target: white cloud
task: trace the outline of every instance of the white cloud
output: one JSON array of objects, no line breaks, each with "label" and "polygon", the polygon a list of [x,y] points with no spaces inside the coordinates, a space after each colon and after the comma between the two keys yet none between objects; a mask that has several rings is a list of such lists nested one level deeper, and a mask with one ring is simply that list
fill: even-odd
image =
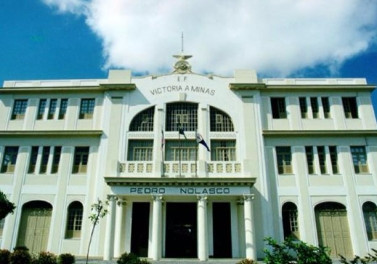
[{"label": "white cloud", "polygon": [[217,0],[49,0],[42,0],[47,4],[58,8],[60,12],[69,12],[86,16],[88,26],[103,42],[103,52],[107,62],[105,67],[123,67],[130,68],[134,71],[146,71],[157,73],[164,69],[172,69],[174,59],[170,56],[181,51],[181,32],[184,32],[185,40],[184,46],[185,52],[194,55],[190,61],[195,72],[209,71],[219,74],[229,74],[233,69],[242,68],[253,69],[267,74],[286,75],[305,67],[312,67],[319,64],[325,65],[333,71],[346,60],[367,49],[376,38],[377,1],[373,0]]}]

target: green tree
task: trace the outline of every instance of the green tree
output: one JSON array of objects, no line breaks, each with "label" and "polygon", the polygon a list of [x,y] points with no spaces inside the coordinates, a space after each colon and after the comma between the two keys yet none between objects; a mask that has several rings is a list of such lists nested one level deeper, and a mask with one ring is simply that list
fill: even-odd
[{"label": "green tree", "polygon": [[0,192],[0,220],[5,218],[9,213],[13,213],[15,208],[15,205],[7,199],[6,195],[1,191]]}]

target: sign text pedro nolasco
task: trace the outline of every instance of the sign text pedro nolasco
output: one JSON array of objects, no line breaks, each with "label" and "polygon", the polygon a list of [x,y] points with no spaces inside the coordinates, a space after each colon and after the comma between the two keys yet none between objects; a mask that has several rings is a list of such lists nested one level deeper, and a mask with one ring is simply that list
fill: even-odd
[{"label": "sign text pedro nolasco", "polygon": [[125,187],[123,190],[126,194],[133,195],[158,194],[171,195],[238,195],[248,193],[251,191],[248,187],[138,187],[134,187]]}]

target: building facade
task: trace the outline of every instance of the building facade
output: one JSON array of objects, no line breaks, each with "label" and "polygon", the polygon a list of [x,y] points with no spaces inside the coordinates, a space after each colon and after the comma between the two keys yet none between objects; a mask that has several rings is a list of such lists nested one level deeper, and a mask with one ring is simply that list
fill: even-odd
[{"label": "building facade", "polygon": [[264,237],[272,237],[278,240],[290,237],[330,248],[332,257],[363,255],[377,247],[377,127],[371,100],[372,87],[363,79],[258,79],[255,71],[237,70],[232,78],[192,73],[188,56],[179,55],[172,74],[135,77],[127,70],[111,70],[107,79],[89,80],[62,80],[6,81],[0,91],[0,188],[17,207],[15,213],[0,222],[0,249],[26,245],[32,252],[46,251],[86,255],[92,225],[89,219],[91,207],[98,199],[109,200],[109,214],[101,220],[94,234],[90,255],[110,259],[120,256],[124,252],[132,252],[155,260],[163,258],[196,258],[203,261],[209,258],[263,258]]}]

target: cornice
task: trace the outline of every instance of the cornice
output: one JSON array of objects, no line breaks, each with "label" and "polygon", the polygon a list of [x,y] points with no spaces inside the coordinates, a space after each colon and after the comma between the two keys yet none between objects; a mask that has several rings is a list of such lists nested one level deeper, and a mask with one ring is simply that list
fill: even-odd
[{"label": "cornice", "polygon": [[377,130],[263,130],[263,136],[268,137],[306,137],[310,136],[325,137],[336,137],[340,136],[349,137],[372,136],[377,136]]},{"label": "cornice", "polygon": [[147,177],[105,177],[106,183],[110,186],[248,186],[252,187],[257,179],[255,178],[237,178],[233,177],[229,178],[192,178],[167,178],[153,177],[155,178]]},{"label": "cornice", "polygon": [[59,86],[39,87],[41,86],[35,87],[4,87],[0,88],[0,94],[15,93],[60,93],[64,92],[67,93],[77,93],[88,92],[92,93],[110,91],[129,91],[137,89],[135,83],[122,84],[112,83],[110,84],[99,84],[99,86]]},{"label": "cornice", "polygon": [[270,85],[263,83],[230,83],[228,87],[232,90],[250,90],[273,91],[306,91],[310,90],[319,91],[330,91],[328,90],[334,91],[343,90],[341,91],[348,90],[354,90],[361,91],[359,90],[369,91],[373,91],[376,87],[375,85],[355,84],[322,84],[314,85],[316,84],[300,85],[284,84],[274,85]]},{"label": "cornice", "polygon": [[51,130],[2,130],[4,131],[0,131],[0,137],[99,137],[103,134],[103,130],[61,130],[57,131]]}]

